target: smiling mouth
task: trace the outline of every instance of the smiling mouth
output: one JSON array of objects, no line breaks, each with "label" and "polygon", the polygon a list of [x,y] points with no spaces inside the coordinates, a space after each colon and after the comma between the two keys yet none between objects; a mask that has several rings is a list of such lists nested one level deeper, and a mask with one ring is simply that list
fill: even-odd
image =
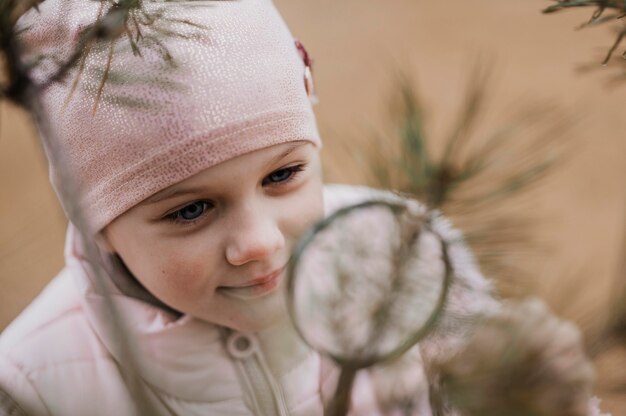
[{"label": "smiling mouth", "polygon": [[273,272],[268,275],[253,279],[240,286],[220,286],[217,290],[222,293],[239,299],[246,300],[258,298],[269,294],[275,291],[279,287],[284,275],[285,267],[283,267]]}]

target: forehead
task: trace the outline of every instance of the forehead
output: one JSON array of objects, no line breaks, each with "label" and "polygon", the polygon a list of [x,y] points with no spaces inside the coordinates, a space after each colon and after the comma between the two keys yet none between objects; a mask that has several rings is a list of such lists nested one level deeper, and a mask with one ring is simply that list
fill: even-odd
[{"label": "forehead", "polygon": [[280,163],[290,158],[310,158],[312,154],[317,154],[317,148],[309,142],[299,141],[275,145],[239,156],[211,167],[154,194],[142,202],[140,205],[148,205],[157,203],[167,199],[175,197],[185,193],[193,192],[196,188],[206,189],[207,186],[218,186],[222,184],[231,184],[250,176],[267,173],[266,171],[279,167]]}]

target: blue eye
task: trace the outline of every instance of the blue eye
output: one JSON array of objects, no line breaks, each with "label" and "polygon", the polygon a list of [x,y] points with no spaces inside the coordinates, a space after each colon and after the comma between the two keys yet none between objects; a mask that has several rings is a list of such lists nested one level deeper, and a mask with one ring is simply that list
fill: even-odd
[{"label": "blue eye", "polygon": [[292,179],[299,172],[303,170],[303,165],[297,165],[295,166],[287,167],[275,171],[268,175],[264,180],[264,185],[269,185],[278,184],[287,182]]},{"label": "blue eye", "polygon": [[282,169],[275,172],[274,172],[268,176],[268,180],[272,182],[281,182],[287,179],[291,176],[292,172],[288,169]]},{"label": "blue eye", "polygon": [[192,222],[200,217],[209,209],[210,205],[207,201],[196,201],[168,215],[168,218],[174,221],[187,222]]}]

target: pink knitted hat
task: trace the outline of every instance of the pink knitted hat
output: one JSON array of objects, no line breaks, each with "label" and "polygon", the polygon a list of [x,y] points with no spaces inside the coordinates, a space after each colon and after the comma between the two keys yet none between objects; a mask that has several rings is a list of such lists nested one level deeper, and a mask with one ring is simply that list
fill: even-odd
[{"label": "pink knitted hat", "polygon": [[[99,231],[119,215],[151,195],[218,163],[261,148],[292,141],[308,141],[320,146],[320,141],[304,80],[305,66],[290,32],[269,0],[208,1],[202,0],[180,2],[144,1],[144,9],[161,17],[149,26],[140,27],[141,36],[132,24],[130,32],[139,39],[140,54],[136,53],[125,35],[114,43],[110,71],[94,113],[96,98],[111,49],[109,44],[91,49],[74,92],[70,94],[78,70],[74,69],[63,83],[52,84],[42,96],[43,109],[50,125],[42,133],[50,167],[51,180],[70,219],[75,206],[85,214],[91,232]],[[24,44],[30,47],[30,59],[42,55],[64,59],[77,43],[80,31],[96,20],[102,2],[79,0],[45,0],[39,10],[24,17]],[[32,74],[41,81],[49,74],[50,62],[44,59]],[[76,193],[68,196],[60,177],[76,180],[71,189]]]}]

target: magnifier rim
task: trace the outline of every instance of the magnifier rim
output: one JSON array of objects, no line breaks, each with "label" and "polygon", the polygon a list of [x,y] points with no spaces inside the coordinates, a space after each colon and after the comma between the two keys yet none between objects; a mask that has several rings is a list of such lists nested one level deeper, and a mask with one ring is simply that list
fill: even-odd
[{"label": "magnifier rim", "polygon": [[307,247],[319,233],[329,227],[333,221],[346,215],[354,210],[377,206],[386,207],[395,214],[399,211],[409,210],[409,205],[405,203],[380,199],[374,199],[341,208],[319,222],[306,232],[296,245],[288,264],[287,273],[287,297],[286,301],[289,315],[296,330],[307,345],[320,353],[329,357],[342,366],[354,368],[365,368],[377,363],[393,359],[402,355],[428,333],[438,316],[443,311],[453,276],[452,266],[450,260],[447,244],[440,234],[435,231],[430,224],[430,219],[426,218],[423,227],[438,237],[441,244],[441,252],[445,270],[441,293],[433,310],[423,325],[405,341],[400,343],[398,347],[385,354],[373,354],[369,357],[358,359],[350,358],[343,355],[334,354],[312,343],[301,328],[296,318],[295,297],[296,268],[302,255]]}]

